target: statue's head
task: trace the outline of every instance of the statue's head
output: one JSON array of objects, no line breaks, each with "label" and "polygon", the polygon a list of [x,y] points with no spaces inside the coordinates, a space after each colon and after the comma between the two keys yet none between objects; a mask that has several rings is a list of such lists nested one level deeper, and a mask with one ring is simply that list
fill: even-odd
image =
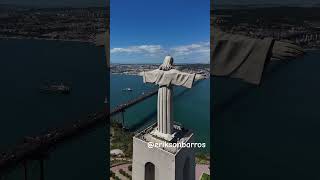
[{"label": "statue's head", "polygon": [[173,65],[173,61],[174,61],[172,57],[170,56],[166,56],[164,59],[163,64],[160,65],[159,69],[162,70],[166,71],[170,70],[174,68]]}]

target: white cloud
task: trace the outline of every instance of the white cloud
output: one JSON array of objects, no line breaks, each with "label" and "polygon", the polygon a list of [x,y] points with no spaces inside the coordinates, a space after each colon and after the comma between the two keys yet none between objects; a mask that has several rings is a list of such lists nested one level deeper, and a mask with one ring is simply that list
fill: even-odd
[{"label": "white cloud", "polygon": [[184,45],[171,48],[171,52],[175,55],[182,56],[182,55],[184,56],[194,54],[209,54],[210,52],[210,43],[208,42],[201,42],[199,43],[195,43],[188,45]]},{"label": "white cloud", "polygon": [[206,63],[209,62],[210,56],[210,42],[199,42],[185,45],[176,46],[169,48],[164,48],[160,45],[139,45],[135,46],[123,47],[112,48],[111,51],[112,54],[118,56],[117,59],[125,58],[129,60],[131,59],[135,59],[140,57],[146,61],[157,60],[161,59],[162,61],[163,56],[168,54],[172,55],[177,62],[188,62],[193,63],[198,62],[202,62]]},{"label": "white cloud", "polygon": [[140,45],[138,46],[131,46],[124,48],[112,48],[110,52],[113,53],[147,53],[151,55],[153,54],[157,54],[162,52],[163,51],[163,47],[162,49],[161,45]]}]

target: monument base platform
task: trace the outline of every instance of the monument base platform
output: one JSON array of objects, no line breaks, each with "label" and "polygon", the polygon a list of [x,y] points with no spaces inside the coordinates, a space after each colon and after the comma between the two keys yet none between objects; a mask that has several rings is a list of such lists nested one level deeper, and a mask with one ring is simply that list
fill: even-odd
[{"label": "monument base platform", "polygon": [[153,136],[164,140],[165,140],[169,142],[172,142],[174,139],[176,132],[172,134],[165,134],[158,131],[157,128],[153,130],[149,133]]},{"label": "monument base platform", "polygon": [[156,132],[156,125],[152,125],[136,135],[133,139],[133,165],[132,174],[133,180],[146,180],[150,179],[159,180],[195,180],[195,153],[193,148],[181,147],[156,147],[155,144],[176,143],[190,143],[194,142],[193,133],[190,131],[177,126],[175,126],[175,133],[173,137],[168,142],[166,139],[160,138],[154,134]]}]

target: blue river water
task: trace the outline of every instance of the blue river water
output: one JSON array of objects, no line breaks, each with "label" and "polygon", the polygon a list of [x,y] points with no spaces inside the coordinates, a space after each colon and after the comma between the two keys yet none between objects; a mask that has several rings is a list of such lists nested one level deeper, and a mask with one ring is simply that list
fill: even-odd
[{"label": "blue river water", "polygon": [[[2,85],[0,92],[1,105],[0,110],[1,114],[0,137],[0,151],[3,151],[22,141],[23,137],[37,135],[49,129],[60,127],[81,118],[85,118],[90,114],[100,111],[104,108],[104,102],[106,95],[106,70],[103,48],[96,47],[86,43],[30,40],[0,40],[1,53],[0,70],[0,81]],[[106,168],[108,160],[107,144],[108,128],[100,127],[86,134],[58,147],[51,152],[45,162],[45,179],[106,179]],[[209,121],[209,81],[205,80],[188,90],[180,88],[175,89],[174,107],[174,119],[186,127],[193,130],[197,141],[206,142],[208,146],[201,151],[208,153],[210,136]],[[111,86],[110,102],[112,107],[148,92],[157,87],[143,83],[139,76],[111,75]],[[156,97],[153,97],[125,111],[126,126],[139,127],[154,121],[156,110]],[[68,95],[44,94],[39,92],[39,87],[49,80],[58,82],[62,81],[71,85],[73,91]],[[39,179],[39,161],[28,161],[28,169],[29,179]],[[16,170],[6,175],[3,179],[23,179],[23,169],[20,165]],[[132,88],[133,92],[123,92],[122,89],[128,87]]]},{"label": "blue river water", "polygon": [[213,136],[213,155],[215,159],[214,166],[216,172],[215,179],[229,180],[238,179],[254,180],[287,179],[293,180],[306,179],[320,179],[318,171],[318,166],[320,159],[320,146],[319,141],[320,133],[319,129],[320,125],[320,110],[319,112],[320,90],[319,79],[320,55],[320,51],[309,51],[305,56],[281,62],[273,63],[267,66],[266,70],[263,75],[261,86],[253,86],[234,79],[215,78],[213,85],[214,110],[213,123],[214,127]]},{"label": "blue river water", "polygon": [[[174,120],[181,124],[185,127],[193,131],[197,142],[203,142],[207,144],[207,148],[200,151],[209,152],[210,146],[210,97],[210,80],[204,80],[195,84],[193,88],[189,89],[179,87],[174,89]],[[111,76],[111,85],[110,83],[111,91],[111,107],[112,107],[125,102],[135,97],[141,96],[144,93],[148,92],[158,87],[148,84],[143,84],[142,78],[138,76],[118,75],[115,74]],[[156,101],[158,97],[154,96],[135,106],[128,109],[125,113],[125,125],[129,127],[134,127],[139,126],[135,129],[139,129],[143,125],[147,125],[156,121],[156,110],[157,106]],[[129,87],[134,91],[127,92],[121,90]]]},{"label": "blue river water", "polygon": [[[258,88],[236,80],[224,79],[214,79],[214,143],[214,155],[217,178],[222,177],[226,180],[241,177],[248,179],[306,179],[320,179],[317,171],[320,147],[318,142],[320,122],[319,99],[319,78],[320,55],[319,51],[312,51],[303,57],[295,60],[270,65],[263,77],[263,82]],[[54,128],[83,117],[104,107],[105,89],[105,64],[103,56],[103,49],[92,46],[85,43],[23,40],[1,40],[0,81],[2,85],[0,90],[1,102],[0,149],[1,151],[21,141],[25,135],[36,135],[50,128]],[[108,152],[106,152],[108,131],[105,126],[91,131],[86,135],[75,139],[57,148],[51,152],[45,162],[45,171],[46,179],[105,179],[107,170]],[[210,82],[206,79],[189,90],[179,88],[175,89],[174,109],[174,119],[194,131],[197,141],[209,142],[210,126],[209,116]],[[141,78],[137,76],[111,75],[111,103],[113,108],[117,104],[138,96],[157,87],[143,84]],[[125,114],[127,127],[139,124],[143,119],[145,123],[154,121],[156,105],[154,97],[128,110]],[[71,94],[67,96],[38,93],[38,87],[47,80],[67,81],[71,84],[73,89]],[[29,179],[38,179],[39,173],[39,163],[31,160],[28,164]],[[23,170],[21,166],[13,172],[3,177],[3,179],[23,179]],[[124,92],[120,90],[127,87],[133,88],[133,92]]]},{"label": "blue river water", "polygon": [[[0,81],[2,85],[0,91],[1,106],[0,145],[0,151],[4,151],[8,148],[18,143],[23,141],[23,137],[37,135],[49,129],[60,127],[81,118],[85,118],[92,113],[103,110],[106,91],[105,68],[104,53],[103,49],[84,43],[49,41],[23,40],[0,40],[1,57],[0,66]],[[90,177],[104,178],[106,173],[106,160],[107,132],[105,126],[92,131],[87,135],[76,139],[56,148],[55,150],[51,152],[45,162],[45,175],[46,179],[91,179]],[[48,94],[40,93],[39,89],[45,82],[50,81],[62,81],[71,85],[72,89],[71,94],[67,95]],[[39,163],[36,161],[28,161],[28,168],[29,179],[39,179]],[[23,173],[22,168],[19,167],[16,171],[8,174],[4,179],[22,179]]]}]

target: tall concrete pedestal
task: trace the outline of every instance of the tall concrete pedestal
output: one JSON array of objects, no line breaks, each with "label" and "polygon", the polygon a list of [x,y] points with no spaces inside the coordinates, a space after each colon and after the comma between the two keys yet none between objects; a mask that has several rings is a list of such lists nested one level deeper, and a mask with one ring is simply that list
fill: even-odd
[{"label": "tall concrete pedestal", "polygon": [[[170,147],[147,147],[152,144],[155,145],[155,143],[169,143],[167,140],[162,139],[155,136],[150,133],[157,127],[154,125],[148,128],[147,128],[138,134],[133,138],[133,167],[132,174],[133,180],[195,180],[195,155],[194,148],[180,147],[182,148]],[[188,143],[194,142],[192,132],[175,125],[174,128],[175,134],[175,138],[170,143]]]}]

